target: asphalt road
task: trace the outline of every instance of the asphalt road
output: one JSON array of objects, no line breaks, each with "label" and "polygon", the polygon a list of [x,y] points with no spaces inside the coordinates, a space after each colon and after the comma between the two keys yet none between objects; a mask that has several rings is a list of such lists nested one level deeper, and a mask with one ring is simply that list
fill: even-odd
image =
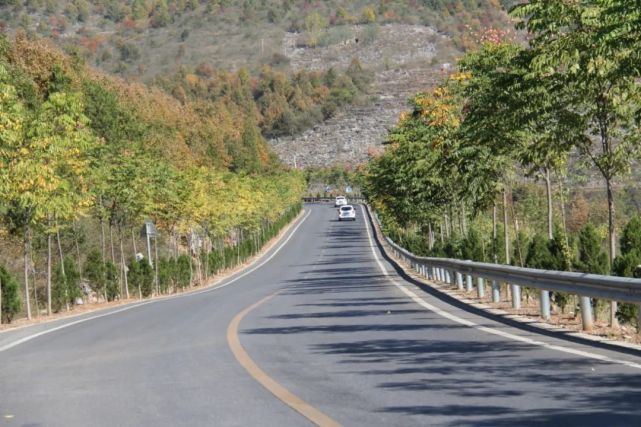
[{"label": "asphalt road", "polygon": [[[219,289],[99,313],[0,334],[0,426],[304,426],[312,423],[259,384],[235,357],[228,342],[227,329],[236,315],[267,296],[274,296],[246,313],[239,325],[240,342],[255,364],[272,380],[335,421],[346,426],[403,425],[455,426],[632,426],[641,425],[641,368],[641,355],[617,352],[519,329],[424,292],[400,277],[372,244],[360,208],[357,222],[335,222],[336,210],[326,205],[309,206],[310,214],[277,253],[279,245],[266,255],[267,263]],[[407,295],[413,291],[425,304],[420,304]],[[476,324],[468,327],[452,317]]]}]

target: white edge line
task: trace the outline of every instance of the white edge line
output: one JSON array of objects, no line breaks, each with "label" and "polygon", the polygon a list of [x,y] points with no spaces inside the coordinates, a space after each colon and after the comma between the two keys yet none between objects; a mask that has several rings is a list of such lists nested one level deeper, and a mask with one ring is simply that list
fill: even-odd
[{"label": "white edge line", "polygon": [[454,322],[491,334],[505,338],[529,344],[588,358],[610,363],[624,365],[632,368],[641,369],[641,364],[629,361],[621,360],[617,360],[607,356],[572,348],[554,344],[549,344],[544,342],[488,327],[480,325],[467,319],[464,319],[430,304],[421,298],[415,293],[392,278],[381,262],[375,248],[370,229],[371,224],[363,206],[361,205],[363,216],[366,220],[366,229],[371,250],[375,260],[383,274],[387,279],[415,302],[421,306],[437,314]]},{"label": "white edge line", "polygon": [[69,327],[82,323],[109,316],[149,304],[156,303],[178,298],[188,297],[218,290],[234,283],[263,266],[277,255],[280,251],[290,240],[298,229],[311,214],[311,208],[302,219],[291,231],[289,235],[277,248],[271,255],[259,264],[237,276],[220,285],[199,291],[193,292],[186,294],[180,294],[160,299],[154,299],[144,302],[127,306],[113,311],[77,320],[33,334],[26,336],[10,343],[0,347],[0,353],[44,335]]}]

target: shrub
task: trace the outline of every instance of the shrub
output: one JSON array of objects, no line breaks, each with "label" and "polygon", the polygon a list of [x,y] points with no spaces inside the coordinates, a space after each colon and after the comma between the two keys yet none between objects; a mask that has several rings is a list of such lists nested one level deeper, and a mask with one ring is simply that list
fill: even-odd
[{"label": "shrub", "polygon": [[85,276],[89,281],[90,286],[94,292],[105,296],[106,286],[106,267],[101,254],[98,250],[92,250],[87,256],[84,266],[84,272]]},{"label": "shrub", "polygon": [[602,248],[602,243],[593,225],[588,223],[580,232],[579,236],[578,255],[578,259],[575,264],[575,268],[579,271],[596,274],[608,274],[608,257]]},{"label": "shrub", "polygon": [[[641,278],[641,219],[638,217],[633,217],[628,223],[622,232],[620,240],[621,254],[614,261],[612,270],[616,275],[624,277],[632,277]],[[633,322],[637,321],[638,306],[632,304],[623,303],[618,306],[617,316],[620,322]]]},{"label": "shrub", "polygon": [[143,297],[147,297],[152,294],[153,288],[154,272],[147,259],[142,259],[138,262],[135,258],[131,258],[129,265],[128,279],[130,285],[136,287],[139,293]]},{"label": "shrub", "polygon": [[190,257],[187,255],[182,255],[178,257],[176,264],[176,269],[175,282],[178,287],[182,288],[186,287],[190,285],[191,274],[190,263]]},{"label": "shrub", "polygon": [[485,253],[483,245],[481,241],[479,233],[473,228],[471,228],[468,233],[468,234],[461,242],[461,254],[463,259],[481,262],[485,261]]},{"label": "shrub", "polygon": [[52,309],[57,312],[68,305],[73,306],[78,298],[82,296],[80,288],[80,275],[74,260],[67,255],[64,259],[64,275],[62,265],[58,264],[53,277],[52,298]]},{"label": "shrub", "polygon": [[14,316],[21,310],[21,302],[19,294],[19,287],[18,283],[9,273],[4,267],[0,266],[0,286],[2,294],[1,293],[2,299],[0,309],[0,323],[11,323]]},{"label": "shrub", "polygon": [[120,296],[120,290],[118,272],[118,268],[110,260],[105,263],[105,284],[107,299],[109,301],[113,301]]}]

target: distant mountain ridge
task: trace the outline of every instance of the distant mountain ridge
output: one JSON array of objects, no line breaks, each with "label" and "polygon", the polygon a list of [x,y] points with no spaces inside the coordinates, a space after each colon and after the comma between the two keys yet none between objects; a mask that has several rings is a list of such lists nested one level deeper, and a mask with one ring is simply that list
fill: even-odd
[{"label": "distant mountain ridge", "polygon": [[[498,0],[376,0],[333,0],[323,1],[289,0],[96,0],[0,0],[0,27],[10,32],[21,29],[53,40],[106,71],[127,76],[151,77],[161,73],[171,73],[183,65],[194,67],[202,63],[227,70],[245,67],[258,69],[266,63],[288,67],[282,43],[292,32],[301,35],[295,42],[305,46],[324,47],[342,43],[350,37],[350,25],[373,26],[395,23],[431,27],[452,39],[457,49],[463,49],[473,42],[472,32],[483,27],[504,26],[505,18]],[[374,28],[361,33],[361,42],[365,43],[378,37]]]}]

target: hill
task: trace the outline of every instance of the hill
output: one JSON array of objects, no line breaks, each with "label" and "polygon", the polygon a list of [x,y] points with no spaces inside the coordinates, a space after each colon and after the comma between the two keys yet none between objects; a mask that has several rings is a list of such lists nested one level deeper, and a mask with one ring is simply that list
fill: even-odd
[{"label": "hill", "polygon": [[[475,1],[469,0],[408,0],[353,1],[341,0],[320,1],[288,0],[258,1],[254,0],[78,0],[0,0],[0,23],[10,31],[21,29],[52,39],[105,70],[123,75],[148,77],[175,71],[178,65],[196,66],[202,63],[228,70],[248,66],[257,70],[263,64],[286,65],[287,60],[282,57],[284,42],[295,35],[296,43],[309,47],[331,46],[349,40],[352,35],[346,26],[396,23],[431,27],[451,38],[458,49],[464,49],[473,42],[471,32],[482,27],[505,25],[498,0]],[[364,43],[376,37],[374,29],[362,36]]]},{"label": "hill", "polygon": [[[159,87],[181,101],[217,101],[226,96],[230,81],[242,86],[242,108],[255,122],[283,161],[300,166],[359,162],[384,139],[388,129],[405,107],[408,96],[433,84],[435,74],[454,63],[461,53],[476,43],[475,32],[488,27],[510,27],[499,0],[381,0],[377,1],[231,0],[32,0],[28,1],[0,0],[0,25],[9,33],[20,31],[52,39],[74,57],[128,80],[141,80]],[[348,68],[356,63],[358,77]]]}]

